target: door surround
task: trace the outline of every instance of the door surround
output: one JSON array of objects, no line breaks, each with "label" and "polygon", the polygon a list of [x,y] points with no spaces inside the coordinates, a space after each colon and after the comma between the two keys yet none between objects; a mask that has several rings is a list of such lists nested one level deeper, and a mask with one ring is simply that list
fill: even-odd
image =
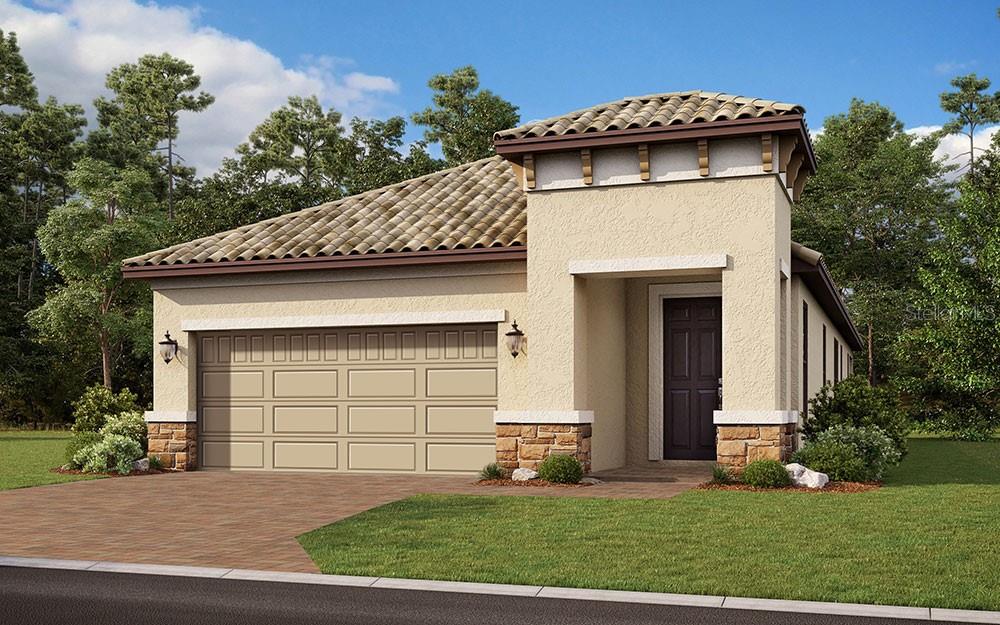
[{"label": "door surround", "polygon": [[663,284],[650,284],[648,290],[648,460],[664,460],[664,427],[663,342],[664,326],[663,303],[665,299],[700,297],[722,297],[722,282],[706,282]]}]

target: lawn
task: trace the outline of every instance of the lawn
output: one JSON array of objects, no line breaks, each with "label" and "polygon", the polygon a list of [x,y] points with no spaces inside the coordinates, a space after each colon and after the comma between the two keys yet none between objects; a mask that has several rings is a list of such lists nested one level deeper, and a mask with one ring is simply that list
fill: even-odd
[{"label": "lawn", "polygon": [[722,491],[692,491],[670,500],[622,500],[539,497],[460,496],[421,495],[389,504],[299,536],[299,541],[324,573],[330,573],[812,600],[999,610],[1000,598],[1000,441],[976,443],[920,439],[910,441],[910,453],[879,491],[853,494],[765,493]]},{"label": "lawn", "polygon": [[3,490],[86,479],[94,479],[100,476],[86,475],[74,475],[53,473],[50,469],[64,464],[64,451],[70,435],[68,432],[47,431],[0,431],[0,490]]}]

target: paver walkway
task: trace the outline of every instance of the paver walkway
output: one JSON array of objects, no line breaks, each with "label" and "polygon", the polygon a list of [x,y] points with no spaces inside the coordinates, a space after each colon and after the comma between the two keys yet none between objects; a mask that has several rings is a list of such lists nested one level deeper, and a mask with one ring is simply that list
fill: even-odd
[{"label": "paver walkway", "polygon": [[115,478],[35,487],[0,492],[0,555],[314,572],[318,570],[294,538],[302,533],[389,502],[420,493],[443,493],[645,498],[665,498],[677,495],[705,479],[704,474],[682,476],[673,481],[614,481],[582,488],[480,487],[469,477],[447,477],[382,475],[199,471],[126,478]]}]

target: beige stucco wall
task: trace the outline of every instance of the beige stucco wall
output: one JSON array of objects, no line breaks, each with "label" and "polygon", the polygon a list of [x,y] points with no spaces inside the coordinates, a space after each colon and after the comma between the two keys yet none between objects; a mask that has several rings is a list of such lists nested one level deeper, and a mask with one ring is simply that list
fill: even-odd
[{"label": "beige stucco wall", "polygon": [[[802,334],[803,300],[808,306],[808,321],[809,361],[807,398],[812,399],[820,389],[825,381],[833,382],[834,368],[834,339],[844,353],[843,362],[847,368],[849,348],[845,343],[843,335],[839,332],[806,285],[797,277],[793,277],[792,352],[790,363],[793,383],[791,396],[792,408],[800,411],[800,422],[803,404],[802,361]],[[823,379],[823,326],[826,326],[826,380]]]},{"label": "beige stucco wall", "polygon": [[587,392],[581,403],[588,406],[595,413],[592,434],[592,470],[596,471],[623,466],[626,461],[627,426],[626,421],[626,393],[627,333],[625,280],[621,279],[585,280],[578,290],[583,294],[586,324],[584,347],[588,382],[580,387]]},{"label": "beige stucco wall", "polygon": [[[154,282],[154,336],[161,337],[168,329],[179,343],[179,357],[168,365],[156,358],[154,364],[154,412],[196,411],[195,345],[190,333],[179,330],[185,321],[216,319],[315,316],[434,312],[506,310],[507,320],[524,318],[526,306],[524,262],[440,266],[317,271],[212,277],[167,279]],[[499,323],[498,393],[500,410],[523,408],[523,389],[528,386],[527,358],[511,358],[502,343],[508,324]]]},{"label": "beige stucco wall", "polygon": [[588,338],[579,299],[585,281],[568,273],[569,261],[686,255],[728,254],[730,266],[722,272],[723,300],[723,372],[726,382],[724,410],[776,410],[788,403],[781,398],[780,373],[787,360],[780,354],[780,264],[789,262],[789,204],[779,179],[771,175],[726,179],[533,192],[528,197],[531,231],[528,266],[526,331],[532,337],[528,371],[531,384],[527,391],[527,408],[537,410],[592,410],[586,402],[604,381],[589,374],[586,354]]}]

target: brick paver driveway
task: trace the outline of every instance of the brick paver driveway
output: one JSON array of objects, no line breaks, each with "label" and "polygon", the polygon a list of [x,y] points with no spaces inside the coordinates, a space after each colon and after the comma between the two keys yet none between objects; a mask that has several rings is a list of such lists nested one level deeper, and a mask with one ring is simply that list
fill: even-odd
[{"label": "brick paver driveway", "polygon": [[468,477],[434,477],[204,471],[58,484],[0,492],[0,555],[314,572],[318,570],[294,538],[304,532],[388,502],[419,493],[514,494],[607,497],[670,497],[691,487],[701,479],[683,476],[672,482],[640,481],[619,481],[581,488],[479,487]]}]

